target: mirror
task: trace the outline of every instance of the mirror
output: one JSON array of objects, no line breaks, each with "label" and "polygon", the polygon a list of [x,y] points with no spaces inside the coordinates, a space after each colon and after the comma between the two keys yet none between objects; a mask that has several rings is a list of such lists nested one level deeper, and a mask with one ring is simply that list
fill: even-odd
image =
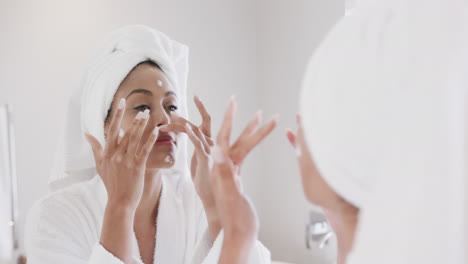
[{"label": "mirror", "polygon": [[[297,264],[314,263],[332,263],[335,258],[336,245],[333,236],[321,250],[316,246],[307,247],[307,226],[311,223],[310,212],[320,210],[306,201],[301,190],[301,183],[294,152],[284,137],[284,129],[295,126],[294,117],[297,111],[301,80],[309,58],[327,32],[344,13],[345,0],[294,1],[294,4],[280,0],[203,1],[199,2],[161,1],[138,1],[117,5],[108,1],[88,1],[60,2],[47,0],[43,1],[9,1],[0,3],[0,27],[3,38],[0,54],[2,61],[0,97],[15,105],[15,123],[18,154],[17,158],[19,213],[18,225],[19,247],[24,250],[25,225],[28,213],[37,201],[50,193],[49,179],[62,132],[67,120],[68,98],[79,84],[89,55],[97,44],[108,32],[129,24],[144,24],[161,31],[190,48],[190,66],[187,93],[189,118],[194,124],[201,124],[201,118],[191,97],[199,95],[212,116],[214,134],[219,130],[227,102],[232,94],[236,95],[238,107],[233,134],[237,136],[257,110],[263,109],[265,120],[280,112],[280,123],[274,132],[255,150],[248,156],[242,168],[244,189],[256,207],[261,223],[259,239],[270,251],[274,261]],[[1,197],[10,197],[9,193],[2,189]],[[2,182],[0,189],[10,185]]]}]

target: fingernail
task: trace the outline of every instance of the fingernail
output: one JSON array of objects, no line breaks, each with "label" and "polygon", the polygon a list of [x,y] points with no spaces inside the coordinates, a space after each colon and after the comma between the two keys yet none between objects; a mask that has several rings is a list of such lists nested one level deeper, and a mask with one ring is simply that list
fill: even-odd
[{"label": "fingernail", "polygon": [[201,101],[198,95],[195,95],[194,98],[196,100],[201,102]]},{"label": "fingernail", "polygon": [[212,147],[211,152],[213,159],[214,163],[216,163],[220,164],[225,162],[225,159],[222,151],[219,146],[216,145]]},{"label": "fingernail", "polygon": [[158,135],[159,129],[157,126],[153,129],[152,133],[155,135]]},{"label": "fingernail", "polygon": [[149,116],[149,109],[146,109],[143,113],[143,114],[142,118],[145,119],[147,119]]},{"label": "fingernail", "polygon": [[143,117],[144,113],[143,112],[139,112],[136,117],[136,120],[139,120]]},{"label": "fingernail", "polygon": [[124,129],[120,129],[119,133],[119,137],[123,137],[125,134],[123,130]]},{"label": "fingernail", "polygon": [[119,102],[118,109],[121,110],[124,108],[125,102],[125,98],[121,98]]}]

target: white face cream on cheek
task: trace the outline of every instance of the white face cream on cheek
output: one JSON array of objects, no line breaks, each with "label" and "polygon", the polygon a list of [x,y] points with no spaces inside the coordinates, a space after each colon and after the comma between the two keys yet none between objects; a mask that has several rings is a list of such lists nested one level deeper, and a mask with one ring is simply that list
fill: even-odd
[{"label": "white face cream on cheek", "polygon": [[164,160],[167,164],[168,163],[172,164],[173,162],[173,158],[169,155],[167,155]]}]

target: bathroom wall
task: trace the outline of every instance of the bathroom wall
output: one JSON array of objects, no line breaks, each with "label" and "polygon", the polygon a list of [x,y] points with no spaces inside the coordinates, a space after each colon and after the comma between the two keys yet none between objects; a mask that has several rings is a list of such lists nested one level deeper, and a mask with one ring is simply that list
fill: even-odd
[{"label": "bathroom wall", "polygon": [[257,80],[260,91],[259,104],[267,113],[281,113],[281,121],[278,128],[269,139],[268,144],[264,144],[258,151],[264,153],[261,157],[262,171],[260,190],[262,199],[259,207],[262,223],[261,236],[272,252],[275,259],[301,264],[312,263],[333,263],[334,257],[334,246],[335,240],[331,241],[331,246],[322,251],[316,249],[311,251],[305,248],[305,228],[308,218],[308,211],[317,209],[307,203],[304,197],[299,173],[296,162],[296,155],[285,138],[285,128],[295,128],[295,115],[298,110],[298,98],[302,79],[305,69],[310,57],[327,32],[338,19],[343,16],[344,8],[344,0],[296,0],[292,1],[274,0],[258,0],[257,30],[258,34],[257,51]]}]

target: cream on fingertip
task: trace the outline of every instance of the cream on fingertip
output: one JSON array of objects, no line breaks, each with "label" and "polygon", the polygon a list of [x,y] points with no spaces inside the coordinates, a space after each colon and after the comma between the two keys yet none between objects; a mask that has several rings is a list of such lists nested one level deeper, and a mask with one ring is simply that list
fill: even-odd
[{"label": "cream on fingertip", "polygon": [[134,119],[138,120],[142,119],[144,114],[144,113],[140,111],[136,116],[136,118]]},{"label": "cream on fingertip", "polygon": [[153,129],[152,133],[157,136],[159,132],[159,128],[157,126]]},{"label": "cream on fingertip", "polygon": [[149,116],[149,109],[146,109],[143,113],[143,114],[142,118],[145,119],[147,119]]}]

